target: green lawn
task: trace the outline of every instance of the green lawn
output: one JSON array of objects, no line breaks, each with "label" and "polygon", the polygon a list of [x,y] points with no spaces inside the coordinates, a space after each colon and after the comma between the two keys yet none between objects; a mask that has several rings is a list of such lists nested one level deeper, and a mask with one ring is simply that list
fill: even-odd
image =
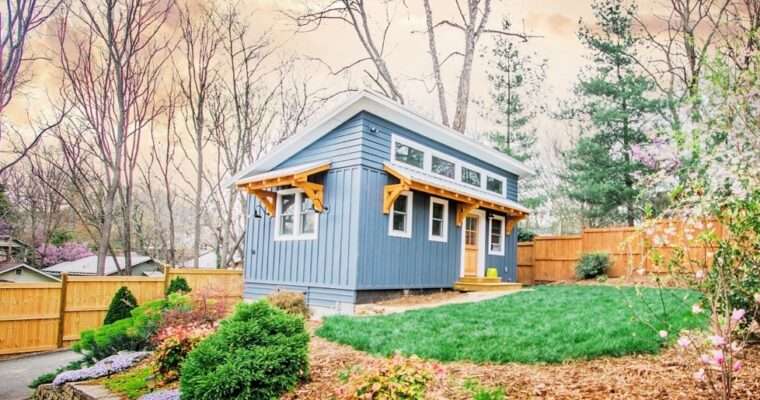
[{"label": "green lawn", "polygon": [[[690,310],[699,295],[685,290],[664,290],[662,297],[656,289],[641,289],[640,297],[634,288],[620,288],[604,286],[540,286],[531,291],[525,291],[484,302],[452,305],[383,316],[361,317],[336,316],[327,318],[316,332],[318,336],[375,354],[388,355],[396,352],[444,361],[465,360],[476,362],[520,362],[527,363],[546,362],[553,363],[565,360],[657,352],[664,343],[657,333],[662,328],[670,332],[669,341],[674,340],[679,330],[705,326],[706,318],[694,316]],[[653,328],[642,322],[642,318],[654,325]],[[668,322],[656,322],[663,315]]]}]

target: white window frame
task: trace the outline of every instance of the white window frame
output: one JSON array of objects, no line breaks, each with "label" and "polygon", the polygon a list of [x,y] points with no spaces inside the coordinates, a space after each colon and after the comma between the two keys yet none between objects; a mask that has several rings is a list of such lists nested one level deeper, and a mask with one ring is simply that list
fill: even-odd
[{"label": "white window frame", "polygon": [[[413,216],[413,192],[409,191],[400,192],[400,195],[394,202],[388,215],[388,235],[394,237],[407,238],[411,238],[412,234]],[[395,202],[400,200],[401,195],[406,196],[407,206],[407,211],[405,221],[405,226],[403,231],[393,230],[393,219],[395,211]]]},{"label": "white window frame", "polygon": [[[487,236],[488,234],[488,255],[497,255],[501,256],[505,255],[505,220],[504,216],[496,215],[492,215],[489,219]],[[501,230],[499,235],[501,243],[501,251],[496,251],[492,249],[492,235],[493,221],[497,220],[501,221]]]},{"label": "white window frame", "polygon": [[[393,163],[404,165],[406,167],[429,173],[438,178],[458,183],[464,184],[470,187],[476,187],[488,193],[506,196],[507,186],[507,180],[505,177],[498,175],[446,154],[442,153],[424,145],[396,134],[391,134],[391,145],[390,158]],[[396,143],[408,146],[423,152],[423,168],[419,168],[396,159]],[[455,177],[452,179],[446,176],[434,173],[432,170],[432,156],[454,163],[455,167]],[[462,166],[480,173],[481,179],[480,186],[476,186],[463,182],[461,172]],[[487,189],[487,183],[488,177],[502,181],[502,192],[498,193]]]},{"label": "white window frame", "polygon": [[[429,241],[445,242],[449,241],[448,240],[449,203],[448,200],[430,196],[429,217]],[[433,233],[433,208],[435,204],[443,205],[442,228],[442,236],[435,236]]]},{"label": "white window frame", "polygon": [[[319,225],[319,213],[316,213],[314,233],[302,233],[302,227],[301,208],[303,200],[306,195],[302,189],[294,188],[277,191],[275,219],[274,230],[274,241],[281,241],[308,240],[313,240],[318,237]],[[282,196],[295,193],[294,215],[294,225],[293,234],[289,235],[284,235],[280,233],[281,210]]]}]

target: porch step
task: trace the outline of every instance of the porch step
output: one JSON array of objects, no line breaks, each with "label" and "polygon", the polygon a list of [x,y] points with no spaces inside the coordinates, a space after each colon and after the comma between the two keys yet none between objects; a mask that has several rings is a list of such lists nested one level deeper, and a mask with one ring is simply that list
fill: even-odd
[{"label": "porch step", "polygon": [[458,283],[501,283],[501,277],[486,277],[468,276],[464,276],[459,278]]},{"label": "porch step", "polygon": [[455,290],[466,292],[479,291],[508,291],[519,290],[523,287],[521,283],[505,282],[466,282],[461,280],[456,282],[454,286]]}]

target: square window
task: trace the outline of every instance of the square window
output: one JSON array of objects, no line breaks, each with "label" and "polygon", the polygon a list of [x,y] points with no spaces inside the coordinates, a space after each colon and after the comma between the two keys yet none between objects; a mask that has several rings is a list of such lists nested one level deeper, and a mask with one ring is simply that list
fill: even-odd
[{"label": "square window", "polygon": [[316,238],[318,219],[318,214],[314,209],[313,204],[301,189],[286,189],[277,193],[277,198],[275,220],[275,240],[304,240]]},{"label": "square window", "polygon": [[398,142],[396,142],[395,147],[395,159],[400,162],[422,169],[424,166],[424,152],[415,148],[409,146]]},{"label": "square window", "polygon": [[470,169],[466,167],[461,168],[462,173],[461,180],[465,183],[478,187],[481,187],[481,174],[474,170]]},{"label": "square window", "polygon": [[488,176],[487,178],[486,185],[486,189],[492,192],[502,195],[504,194],[503,189],[503,181],[499,179]]},{"label": "square window", "polygon": [[412,193],[407,191],[399,195],[396,199],[392,207],[389,217],[389,235],[399,237],[410,238],[412,233]]},{"label": "square window", "polygon": [[434,174],[440,175],[451,179],[455,179],[456,166],[453,162],[440,158],[436,156],[432,156],[432,160],[431,169]]}]

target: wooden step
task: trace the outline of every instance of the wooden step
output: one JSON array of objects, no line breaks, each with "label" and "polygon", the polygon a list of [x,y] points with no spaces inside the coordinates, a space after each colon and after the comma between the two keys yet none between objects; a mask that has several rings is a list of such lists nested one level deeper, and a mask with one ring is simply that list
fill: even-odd
[{"label": "wooden step", "polygon": [[521,283],[506,282],[502,282],[474,283],[464,282],[460,281],[456,282],[454,286],[455,290],[466,292],[477,291],[508,291],[519,290],[523,287]]},{"label": "wooden step", "polygon": [[500,283],[502,278],[498,277],[485,277],[469,276],[465,276],[459,278],[458,282],[467,283]]}]

